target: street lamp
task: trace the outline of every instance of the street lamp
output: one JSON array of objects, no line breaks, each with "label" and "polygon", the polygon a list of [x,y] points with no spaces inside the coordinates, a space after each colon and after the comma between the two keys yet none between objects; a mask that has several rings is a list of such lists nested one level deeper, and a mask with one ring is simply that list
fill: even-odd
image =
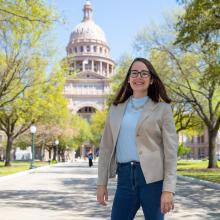
[{"label": "street lamp", "polygon": [[36,132],[36,127],[37,126],[33,125],[30,127],[30,131],[32,135],[32,143],[31,150],[32,154],[30,166],[30,169],[33,169],[34,167],[34,163],[35,151],[34,140],[34,136]]},{"label": "street lamp", "polygon": [[56,159],[58,163],[58,150],[59,140],[55,140],[56,152]]}]

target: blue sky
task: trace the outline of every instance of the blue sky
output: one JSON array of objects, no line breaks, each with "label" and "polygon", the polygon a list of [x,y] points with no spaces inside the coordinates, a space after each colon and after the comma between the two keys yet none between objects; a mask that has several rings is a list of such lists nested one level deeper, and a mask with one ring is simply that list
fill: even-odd
[{"label": "blue sky", "polygon": [[[91,0],[93,8],[93,19],[97,25],[99,25],[104,31],[111,50],[110,55],[116,62],[120,57],[120,56],[127,52],[135,56],[132,46],[136,33],[144,26],[152,22],[163,23],[163,14],[168,11],[171,11],[178,6],[175,0],[104,0]],[[54,32],[54,38],[58,51],[56,59],[60,59],[66,55],[65,48],[69,40],[69,37],[75,26],[80,23],[83,17],[83,12],[82,10],[85,0],[47,0],[48,4],[53,5],[61,16],[65,18],[66,24],[56,24]]]}]

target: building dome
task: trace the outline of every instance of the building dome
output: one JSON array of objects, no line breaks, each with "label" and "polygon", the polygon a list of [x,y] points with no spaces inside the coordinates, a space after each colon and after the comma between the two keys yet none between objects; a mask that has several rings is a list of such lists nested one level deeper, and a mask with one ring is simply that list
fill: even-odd
[{"label": "building dome", "polygon": [[97,25],[95,23],[92,19],[92,12],[93,10],[90,1],[86,1],[86,2],[83,9],[84,15],[82,22],[76,26],[70,37],[70,43],[74,43],[74,41],[79,42],[81,41],[94,40],[96,41],[104,44],[107,45],[107,43],[104,31]]},{"label": "building dome", "polygon": [[100,41],[106,44],[108,44],[107,43],[104,31],[97,25],[95,24],[93,20],[87,20],[83,21],[74,28],[76,29],[72,32],[70,41],[87,40],[93,40]]}]

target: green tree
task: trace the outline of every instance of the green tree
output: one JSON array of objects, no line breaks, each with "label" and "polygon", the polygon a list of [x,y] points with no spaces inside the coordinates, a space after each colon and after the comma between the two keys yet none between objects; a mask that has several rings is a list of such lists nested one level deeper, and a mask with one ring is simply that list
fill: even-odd
[{"label": "green tree", "polygon": [[74,142],[75,146],[79,146],[83,144],[83,143],[87,141],[91,141],[92,139],[92,135],[90,126],[87,120],[82,118],[81,116],[76,113],[76,114],[73,115],[73,118],[71,124],[74,132],[73,137]]},{"label": "green tree", "polygon": [[[173,102],[172,105],[174,118],[175,120],[175,124],[177,133],[181,132],[187,134],[192,130],[194,134],[196,129],[198,131],[196,132],[201,132],[201,129],[199,131],[198,129],[203,123],[201,119],[200,119],[195,111],[188,102],[188,101],[184,99],[175,93],[169,88],[173,86],[173,81],[172,77],[174,76],[174,68],[172,65],[168,65],[170,62],[170,56],[168,52],[166,51],[155,49],[151,49],[149,55],[152,62],[154,66],[159,74],[161,79],[164,83],[167,88],[167,91]],[[204,131],[204,127],[203,129],[202,131]]]},{"label": "green tree", "polygon": [[47,108],[53,107],[52,97],[54,92],[51,87],[57,88],[61,83],[50,85],[46,82],[52,80],[53,76],[48,80],[46,76],[45,71],[49,61],[49,55],[51,55],[50,44],[47,37],[48,33],[51,29],[55,20],[54,10],[41,1],[32,0],[28,1],[22,0],[0,0],[0,73],[0,119],[1,129],[7,134],[6,165],[10,165],[10,152],[13,142],[18,136],[26,131],[30,127],[30,123],[36,122],[48,112],[52,115],[54,109],[47,110]]},{"label": "green tree", "polygon": [[[220,124],[220,103],[219,99],[220,91],[220,79],[218,63],[218,56],[216,56],[216,50],[211,53],[207,54],[202,45],[197,44],[194,48],[192,48],[182,50],[175,44],[177,33],[175,29],[177,20],[171,19],[165,23],[169,25],[161,27],[146,28],[139,33],[136,39],[136,47],[148,54],[151,54],[152,50],[156,50],[160,57],[160,61],[164,59],[167,63],[160,63],[157,67],[161,76],[166,74],[166,70],[169,69],[170,73],[166,79],[166,84],[171,92],[181,100],[188,104],[186,111],[194,110],[208,130],[209,138],[209,168],[217,167],[216,154],[216,139]],[[165,70],[160,68],[165,65]],[[158,59],[154,62],[159,64]]]},{"label": "green tree", "polygon": [[64,86],[64,80],[62,75],[59,71],[57,74],[53,73],[46,83],[44,77],[41,78],[39,72],[36,76],[34,85],[26,89],[19,97],[14,100],[14,102],[4,106],[0,112],[0,129],[4,131],[7,136],[6,159],[5,166],[10,166],[10,160],[11,162],[10,154],[14,140],[20,135],[29,129],[32,123],[36,123],[42,121],[46,123],[62,120],[67,112],[67,101],[62,94]]},{"label": "green tree", "polygon": [[205,46],[219,47],[218,40],[219,42],[220,18],[220,2],[217,0],[194,0],[190,1],[186,0],[187,1],[178,1],[183,3],[185,7],[185,12],[180,18],[177,24],[178,30],[179,30],[177,40],[176,38],[176,43],[179,43],[185,46],[190,46],[194,43],[202,42],[200,43]]},{"label": "green tree", "polygon": [[[40,0],[39,1],[33,0],[26,1],[24,0],[0,0],[0,73],[0,108],[17,98],[24,90],[32,85],[32,83],[29,77],[34,74],[38,67],[37,65],[33,69],[33,63],[37,63],[46,65],[48,61],[47,59],[49,52],[49,43],[47,40],[47,35],[54,22],[54,11]],[[44,57],[44,61],[40,59]],[[18,90],[17,85],[20,85]]]},{"label": "green tree", "polygon": [[192,147],[183,146],[185,145],[181,144],[178,146],[178,157],[182,157],[186,156],[189,157],[189,155],[192,149],[190,148]]},{"label": "green tree", "polygon": [[92,135],[92,142],[95,146],[99,146],[100,140],[101,140],[102,132],[104,128],[105,121],[107,116],[107,110],[103,111],[96,111],[96,112],[92,114],[91,121],[91,125],[90,123]]}]

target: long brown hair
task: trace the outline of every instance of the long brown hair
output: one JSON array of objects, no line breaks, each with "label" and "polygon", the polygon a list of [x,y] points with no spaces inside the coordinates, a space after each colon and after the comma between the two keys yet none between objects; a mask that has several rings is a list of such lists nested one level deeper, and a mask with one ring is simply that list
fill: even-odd
[{"label": "long brown hair", "polygon": [[133,91],[128,81],[130,74],[130,73],[133,63],[139,61],[145,64],[149,71],[153,80],[152,84],[149,85],[148,91],[148,95],[154,102],[158,102],[162,99],[163,101],[167,103],[171,103],[171,99],[168,96],[165,87],[163,83],[160,79],[152,64],[147,59],[138,57],[134,59],[129,68],[126,76],[113,102],[114,105],[117,105],[126,101],[133,93]]}]

